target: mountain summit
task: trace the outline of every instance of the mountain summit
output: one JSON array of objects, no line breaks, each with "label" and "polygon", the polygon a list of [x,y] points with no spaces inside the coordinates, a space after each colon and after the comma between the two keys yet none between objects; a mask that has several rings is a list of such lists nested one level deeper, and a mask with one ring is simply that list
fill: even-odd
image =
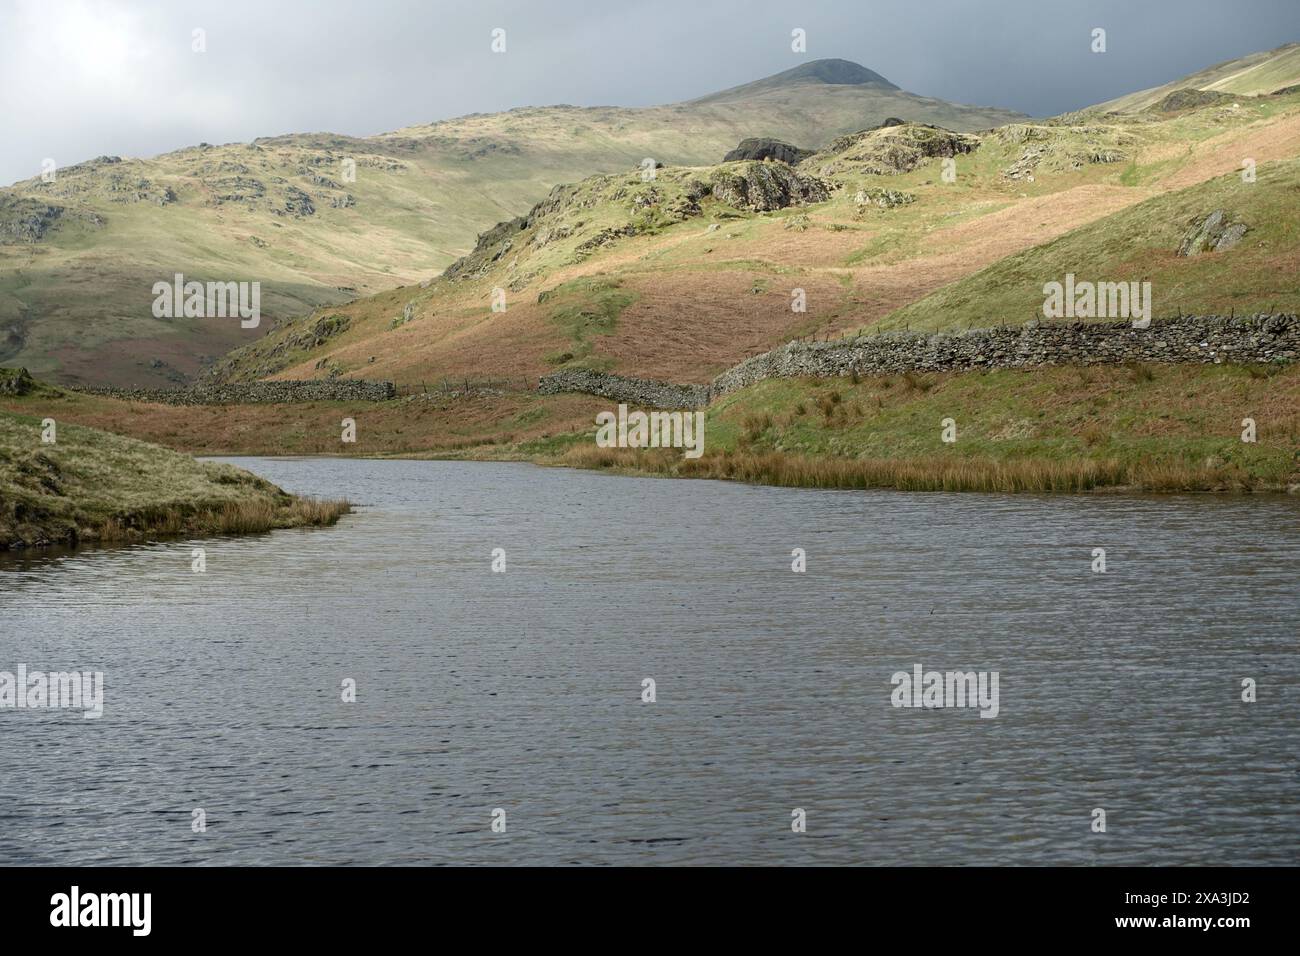
[{"label": "mountain summit", "polygon": [[750,97],[772,91],[811,84],[843,86],[865,86],[881,90],[896,91],[901,89],[879,74],[852,61],[831,58],[814,60],[765,78],[702,97],[692,102],[703,103]]}]

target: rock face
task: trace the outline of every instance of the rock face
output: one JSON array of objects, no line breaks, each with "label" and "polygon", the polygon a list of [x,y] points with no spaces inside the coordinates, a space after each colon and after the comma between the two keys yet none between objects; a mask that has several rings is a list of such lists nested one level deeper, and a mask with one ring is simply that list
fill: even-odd
[{"label": "rock face", "polygon": [[345,314],[331,314],[320,318],[299,331],[283,337],[258,357],[258,361],[254,367],[241,369],[241,359],[249,353],[242,349],[229,354],[208,369],[203,376],[207,380],[217,382],[239,371],[259,378],[271,375],[288,366],[298,353],[318,348],[348,329],[352,320]]},{"label": "rock face", "polygon": [[45,203],[33,199],[4,196],[0,198],[0,244],[21,242],[32,243],[41,239],[58,221],[64,212],[64,207]]},{"label": "rock face", "polygon": [[495,263],[513,247],[516,236],[529,227],[529,217],[517,217],[513,219],[501,222],[478,236],[474,249],[468,254],[455,261],[444,270],[441,277],[449,279],[469,278],[483,275]]},{"label": "rock face", "polygon": [[[554,186],[546,199],[534,205],[526,215],[501,222],[478,236],[473,250],[447,267],[440,276],[446,279],[462,279],[480,277],[512,249],[522,233],[549,215],[571,208],[581,208],[595,201],[592,197],[582,197],[582,184],[559,184]],[[554,234],[546,234],[541,244],[561,237]]]},{"label": "rock face", "polygon": [[538,389],[544,393],[579,391],[656,408],[700,408],[722,395],[769,378],[792,377],[830,378],[855,374],[892,374],[910,371],[956,371],[997,368],[1028,368],[1059,365],[1110,365],[1131,362],[1197,364],[1294,362],[1300,359],[1300,318],[1293,314],[1261,315],[1250,317],[1186,317],[1153,322],[1148,329],[1134,329],[1130,323],[1044,324],[1013,328],[990,328],[947,334],[896,332],[824,343],[790,343],[744,361],[718,376],[708,385],[674,385],[587,371],[561,371],[543,378]]},{"label": "rock face", "polygon": [[350,328],[351,318],[342,314],[332,314],[321,318],[301,332],[284,340],[270,354],[277,354],[277,350],[287,351],[316,348]]},{"label": "rock face", "polygon": [[741,164],[717,169],[711,175],[712,194],[715,198],[736,208],[753,211],[770,211],[791,206],[824,201],[829,198],[830,188],[824,181],[812,176],[799,174],[784,163],[746,162]]},{"label": "rock face", "polygon": [[338,378],[329,380],[283,381],[260,381],[245,383],[198,385],[183,389],[126,389],[111,387],[79,387],[72,390],[90,394],[103,395],[126,400],[176,405],[229,405],[291,403],[329,401],[389,401],[398,396],[393,382]]},{"label": "rock face", "polygon": [[1178,251],[1179,256],[1192,256],[1211,251],[1217,252],[1229,249],[1239,243],[1250,228],[1244,223],[1230,223],[1228,213],[1221,209],[1214,211],[1200,221],[1193,220],[1192,226],[1183,238]]},{"label": "rock face", "polygon": [[739,145],[724,156],[723,162],[774,160],[793,165],[812,155],[814,151],[802,149],[774,139],[766,138],[748,138],[741,141]]},{"label": "rock face", "polygon": [[316,210],[312,198],[306,193],[298,189],[290,187],[285,190],[285,200],[284,211],[298,218],[314,215]]}]

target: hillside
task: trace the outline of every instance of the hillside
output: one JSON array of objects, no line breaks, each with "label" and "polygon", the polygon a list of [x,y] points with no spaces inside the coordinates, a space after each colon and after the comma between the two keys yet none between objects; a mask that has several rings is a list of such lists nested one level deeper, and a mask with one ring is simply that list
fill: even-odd
[{"label": "hillside", "polygon": [[1271,50],[1258,52],[1220,63],[1158,87],[1132,93],[1093,107],[1097,111],[1133,112],[1150,109],[1178,91],[1196,90],[1243,96],[1267,95],[1300,83],[1300,43],[1290,43]]},{"label": "hillside", "polygon": [[[1259,364],[1182,364],[953,372],[852,373],[834,379],[782,378],[741,385],[706,408],[710,444],[703,458],[593,447],[593,416],[612,400],[581,392],[542,394],[537,379],[558,371],[697,384],[791,339],[826,339],[902,326],[919,330],[1018,325],[1042,317],[1043,285],[1072,271],[1087,281],[1152,281],[1155,314],[1299,311],[1300,91],[1257,98],[1185,98],[1177,108],[1014,122],[974,131],[892,120],[832,137],[809,154],[800,141],[750,141],[731,161],[621,168],[556,186],[537,204],[490,227],[440,275],[291,319],[211,366],[212,380],[358,378],[397,382],[396,401],[207,406],[144,405],[109,397],[58,392],[44,401],[0,400],[14,413],[54,407],[62,417],[195,452],[336,453],[339,416],[358,415],[357,454],[524,458],[558,464],[832,487],[878,486],[1016,491],[1134,488],[1160,490],[1300,489],[1297,367],[1259,358]],[[962,441],[940,447],[936,424],[960,412]],[[1240,440],[1245,416],[1259,420],[1258,442]],[[1254,181],[1240,175],[1244,157],[1253,161]],[[878,89],[877,81],[858,73],[859,87]],[[818,84],[805,74],[793,86]]]},{"label": "hillside", "polygon": [[[258,338],[274,321],[432,276],[469,249],[485,225],[521,214],[557,184],[636,165],[648,156],[673,166],[714,163],[745,137],[772,137],[810,147],[893,116],[971,131],[1023,118],[1012,111],[962,106],[907,93],[865,68],[843,61],[814,61],[768,79],[687,103],[647,108],[557,106],[461,117],[361,139],[330,134],[299,134],[217,146],[205,144],[149,159],[104,157],[59,169],[53,183],[34,178],[0,190],[0,362],[25,365],[38,375],[65,382],[170,385],[192,378],[213,358]],[[259,281],[262,285],[262,324],[253,330],[223,319],[156,319],[151,312],[153,284],[177,274],[201,281]]]},{"label": "hillside", "polygon": [[49,408],[42,403],[57,394],[43,385],[14,387],[17,377],[7,370],[0,370],[0,394],[24,392],[28,402],[39,403],[41,416],[0,412],[0,550],[102,541],[135,541],[164,535],[248,532],[306,525],[332,524],[349,509],[345,502],[318,502],[293,496],[266,481],[231,465],[200,462],[167,448],[55,419],[52,443],[41,441]]},{"label": "hillside", "polygon": [[[1012,320],[1042,317],[1043,283],[1075,274],[1079,280],[1151,282],[1153,315],[1166,316],[1187,313],[1242,314],[1300,307],[1300,233],[1295,212],[1300,208],[1300,158],[1261,166],[1253,184],[1232,173],[1193,187],[1161,195],[1071,232],[1054,241],[1008,257],[970,277],[943,288],[885,317],[875,328],[945,329],[985,325],[990,316]],[[1240,240],[1223,248],[1191,250],[1188,244],[1218,212],[1224,229],[1236,226],[1245,230]]]},{"label": "hillside", "polygon": [[[216,364],[215,376],[230,379],[344,376],[391,379],[404,384],[540,376],[562,368],[581,367],[678,382],[704,382],[734,363],[793,338],[844,333],[883,321],[935,327],[1024,322],[1042,309],[1042,287],[1068,264],[1122,270],[1146,260],[1164,263],[1156,302],[1165,311],[1296,310],[1300,294],[1287,277],[1295,262],[1294,157],[1300,156],[1300,95],[1292,94],[1245,108],[1214,106],[1104,123],[1019,123],[978,134],[953,133],[907,123],[838,138],[799,164],[739,162],[701,167],[664,167],[649,184],[633,169],[558,188],[529,214],[486,231],[474,253],[429,285],[400,288],[294,322]],[[1234,249],[1189,258],[1176,255],[1184,234],[1223,204],[1252,229]],[[1247,186],[1231,176],[1244,155],[1257,159],[1257,182]],[[952,285],[992,268],[985,297]],[[1015,272],[1018,255],[1036,256],[1046,274]],[[504,289],[506,312],[491,311],[492,289]],[[912,305],[932,294],[944,296],[942,310]],[[943,160],[955,161],[956,181],[943,182]],[[793,290],[803,289],[806,311],[792,310]],[[1078,255],[1053,260],[1065,248]]]}]

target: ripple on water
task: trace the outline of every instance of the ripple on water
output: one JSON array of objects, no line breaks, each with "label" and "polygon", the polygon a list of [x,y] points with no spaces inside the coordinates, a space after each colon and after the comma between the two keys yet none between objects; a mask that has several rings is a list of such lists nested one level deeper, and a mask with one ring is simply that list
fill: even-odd
[{"label": "ripple on water", "polygon": [[[96,722],[68,712],[0,710],[0,857],[14,863],[1139,863],[1296,863],[1300,832],[1294,811],[1300,738],[1297,572],[1300,568],[1300,503],[1293,499],[994,496],[815,491],[607,476],[513,464],[255,459],[237,462],[292,490],[364,503],[335,528],[10,559],[0,566],[0,665],[103,670],[106,713]],[[1000,715],[890,707],[891,675],[919,663],[929,669],[998,670]],[[1259,703],[1240,703],[1240,678],[1259,680]],[[1089,833],[1092,808],[1107,808],[1108,834]],[[1093,547],[1107,548],[1108,574],[1090,573]],[[508,835],[489,832],[494,807],[507,809]],[[207,574],[190,572],[190,548],[205,547]],[[789,832],[793,807],[807,810],[808,833]],[[790,573],[793,547],[807,549],[808,572]],[[657,702],[640,703],[642,678],[656,679]],[[507,573],[489,573],[495,547],[507,551]],[[339,700],[343,679],[357,680],[357,704]],[[193,808],[206,810],[207,833],[190,832]]]}]

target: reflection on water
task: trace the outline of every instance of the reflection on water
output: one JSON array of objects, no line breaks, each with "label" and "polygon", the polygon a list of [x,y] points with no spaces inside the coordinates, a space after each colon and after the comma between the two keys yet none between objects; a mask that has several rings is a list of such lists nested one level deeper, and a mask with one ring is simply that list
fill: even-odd
[{"label": "reflection on water", "polygon": [[[0,861],[8,863],[1164,863],[1297,863],[1300,500],[1281,498],[1036,497],[806,491],[718,483],[621,478],[518,464],[252,459],[238,462],[296,492],[347,497],[363,505],[334,528],[82,552],[0,564],[0,666],[104,671],[104,717],[83,721],[79,712],[0,709]],[[918,664],[933,670],[998,670],[1000,711],[893,709],[890,675]],[[190,572],[191,547],[207,549],[207,573]],[[1240,702],[1243,677],[1258,681],[1258,703]],[[1091,573],[1094,547],[1106,547],[1108,574]],[[1089,832],[1095,807],[1107,809],[1107,834]],[[807,550],[807,573],[791,573],[792,548]],[[807,833],[790,832],[793,808],[807,810]],[[491,833],[491,811],[507,810],[507,833]],[[507,573],[490,572],[493,548],[506,550]],[[643,678],[656,680],[657,701],[641,703]],[[193,809],[206,811],[207,832],[191,832]],[[346,678],[356,680],[356,704],[339,699]]]}]

